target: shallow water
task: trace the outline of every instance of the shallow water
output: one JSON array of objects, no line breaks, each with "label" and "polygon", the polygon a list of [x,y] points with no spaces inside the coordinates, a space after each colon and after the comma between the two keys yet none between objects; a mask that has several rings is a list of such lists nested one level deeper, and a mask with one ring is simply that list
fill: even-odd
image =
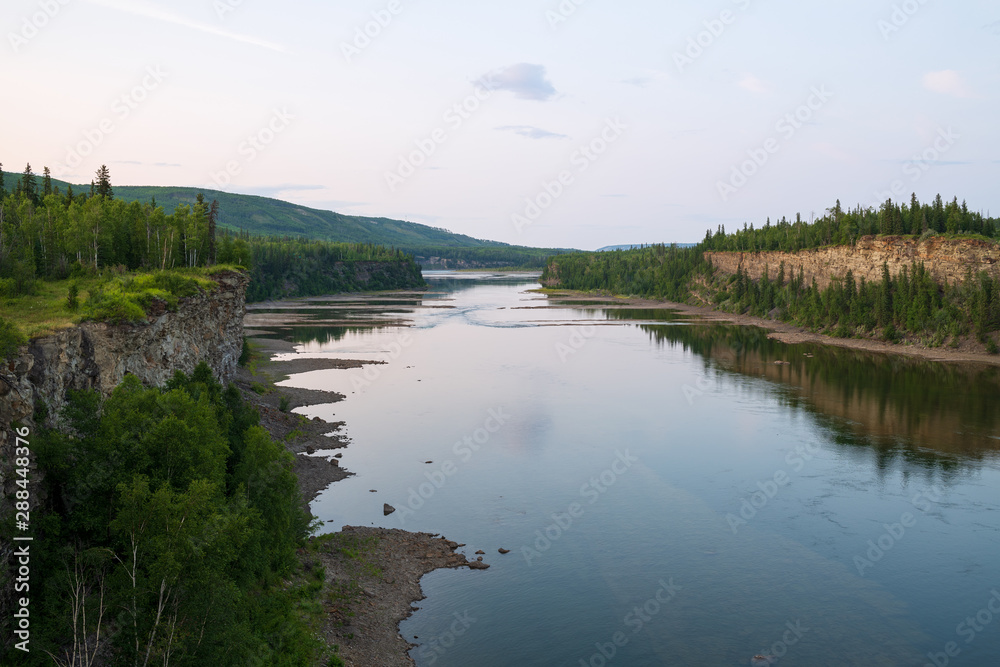
[{"label": "shallow water", "polygon": [[[575,301],[553,309],[529,277],[429,275],[434,291],[421,300],[310,302],[310,326],[278,330],[307,355],[388,360],[387,365],[306,373],[289,379],[292,385],[341,391],[346,401],[302,409],[303,414],[345,422],[352,442],[341,463],[358,475],[333,485],[313,503],[313,512],[331,525],[377,525],[438,533],[486,552],[489,571],[438,571],[424,577],[421,609],[400,626],[419,665],[748,665],[757,653],[788,665],[910,665],[937,664],[990,665],[1000,653],[1000,426],[998,369],[935,364],[898,357],[771,341],[759,329],[695,323],[665,310],[617,309]],[[324,326],[347,319],[358,319],[357,326]],[[384,518],[384,501],[398,509]]]}]

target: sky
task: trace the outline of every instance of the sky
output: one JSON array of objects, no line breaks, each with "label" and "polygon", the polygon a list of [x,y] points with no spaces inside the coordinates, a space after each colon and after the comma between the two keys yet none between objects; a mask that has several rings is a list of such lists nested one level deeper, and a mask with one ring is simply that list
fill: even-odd
[{"label": "sky", "polygon": [[347,214],[404,219],[482,238],[523,245],[593,249],[610,244],[699,241],[709,229],[821,214],[839,199],[845,208],[901,199],[957,196],[975,210],[1000,214],[1000,99],[1000,2],[982,0],[844,0],[834,3],[769,0],[678,2],[587,0],[368,0],[268,2],[257,0],[4,0],[0,13],[0,158],[7,173],[47,167],[60,179],[88,184],[103,163],[117,185],[183,185],[267,196]]}]

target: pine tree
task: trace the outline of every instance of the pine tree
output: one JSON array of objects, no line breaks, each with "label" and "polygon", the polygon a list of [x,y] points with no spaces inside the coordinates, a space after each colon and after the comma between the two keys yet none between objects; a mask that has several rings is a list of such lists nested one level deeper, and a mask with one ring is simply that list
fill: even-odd
[{"label": "pine tree", "polygon": [[95,194],[103,196],[109,199],[113,199],[113,191],[110,178],[109,170],[106,165],[101,165],[96,174],[96,184],[92,183]]},{"label": "pine tree", "polygon": [[0,163],[0,200],[2,200],[6,195],[5,185],[4,184],[3,165],[4,164]]},{"label": "pine tree", "polygon": [[51,174],[49,169],[46,165],[43,169],[43,197],[53,194]]},{"label": "pine tree", "polygon": [[216,264],[216,226],[219,209],[219,205],[217,200],[213,200],[209,211],[208,220],[209,245],[208,252],[208,264]]},{"label": "pine tree", "polygon": [[20,190],[22,194],[32,202],[37,205],[39,201],[37,189],[37,184],[30,163],[28,163],[22,176]]}]

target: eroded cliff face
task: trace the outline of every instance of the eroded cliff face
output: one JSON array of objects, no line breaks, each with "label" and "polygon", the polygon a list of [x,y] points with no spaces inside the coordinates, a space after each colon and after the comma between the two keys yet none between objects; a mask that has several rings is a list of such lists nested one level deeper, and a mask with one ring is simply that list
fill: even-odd
[{"label": "eroded cliff face", "polygon": [[36,406],[44,404],[47,409],[46,425],[57,425],[69,389],[97,390],[107,397],[128,373],[134,375],[147,385],[159,385],[170,379],[177,369],[189,374],[200,361],[207,362],[221,381],[228,381],[234,374],[241,351],[246,290],[249,280],[243,273],[225,272],[212,277],[219,284],[216,290],[180,300],[177,311],[150,316],[145,323],[118,325],[90,322],[31,341],[24,352],[0,369],[0,485],[5,497],[13,480],[10,476],[14,440],[11,423],[22,422],[32,426]]},{"label": "eroded cliff face", "polygon": [[797,275],[801,267],[807,286],[814,278],[820,288],[825,288],[833,278],[843,278],[850,269],[856,281],[863,277],[869,281],[881,281],[883,263],[887,264],[892,276],[915,262],[923,264],[933,278],[943,283],[955,284],[963,281],[970,267],[974,275],[983,270],[995,278],[1000,278],[1000,246],[984,241],[968,239],[949,239],[934,237],[920,241],[896,236],[877,237],[868,236],[860,238],[854,246],[838,246],[801,251],[796,253],[778,252],[706,252],[705,256],[717,269],[734,275],[740,267],[753,279],[760,279],[766,266],[772,279],[777,275],[780,265],[784,261],[786,278]]}]

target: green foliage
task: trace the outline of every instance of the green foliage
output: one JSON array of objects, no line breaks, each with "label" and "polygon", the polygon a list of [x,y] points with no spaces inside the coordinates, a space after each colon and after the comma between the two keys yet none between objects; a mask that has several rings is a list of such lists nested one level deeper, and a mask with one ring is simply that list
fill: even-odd
[{"label": "green foliage", "polygon": [[710,267],[704,260],[701,248],[680,248],[672,246],[657,245],[640,249],[590,253],[576,253],[561,255],[553,258],[541,276],[543,282],[557,278],[561,287],[570,289],[607,291],[616,294],[639,295],[685,302],[690,296],[690,281],[697,273],[707,273]]},{"label": "green foliage", "polygon": [[347,292],[385,290],[425,286],[420,268],[410,256],[398,250],[365,243],[336,243],[289,238],[278,239],[222,236],[219,240],[219,260],[229,257],[239,243],[243,245],[252,265],[251,282],[247,295],[248,301],[261,301],[266,299],[329,294]]},{"label": "green foliage", "polygon": [[[296,554],[309,532],[309,516],[303,509],[290,455],[258,425],[259,416],[243,402],[236,387],[221,387],[204,363],[190,376],[179,373],[162,389],[147,389],[129,375],[105,402],[94,392],[71,392],[69,406],[62,416],[67,430],[37,432],[34,441],[48,504],[32,513],[39,530],[33,548],[38,616],[33,615],[33,651],[24,664],[48,664],[44,651],[61,654],[73,632],[94,635],[99,623],[109,665],[156,664],[194,665],[314,665],[324,651],[309,621],[319,612],[314,572],[300,585]],[[75,590],[87,611],[86,621],[72,617],[68,600]],[[86,587],[73,589],[78,580]]]},{"label": "green foliage", "polygon": [[83,310],[83,319],[115,323],[136,322],[143,321],[155,304],[160,303],[166,310],[176,310],[179,298],[191,296],[204,289],[210,289],[215,286],[212,281],[194,276],[180,274],[176,272],[161,271],[153,273],[112,278],[91,289]]},{"label": "green foliage", "polygon": [[798,214],[793,222],[783,217],[775,225],[768,219],[764,225],[756,228],[744,222],[743,229],[727,234],[724,226],[720,226],[713,235],[710,230],[701,245],[704,251],[782,251],[791,252],[830,245],[854,244],[861,236],[876,235],[912,235],[928,238],[936,234],[961,234],[963,238],[995,240],[1000,232],[1000,219],[984,217],[981,213],[971,211],[963,201],[960,205],[956,197],[946,205],[939,194],[931,204],[921,204],[913,195],[909,204],[886,201],[879,208],[859,206],[849,211],[842,209],[839,201],[823,215],[811,223],[804,222]]},{"label": "green foliage", "polygon": [[241,352],[240,356],[238,359],[238,365],[241,367],[247,367],[251,360],[253,352],[250,344],[247,338],[245,336],[242,341]]},{"label": "green foliage", "polygon": [[67,309],[72,312],[76,312],[79,308],[79,285],[77,281],[73,281],[69,287],[66,303]]},{"label": "green foliage", "polygon": [[794,251],[835,243],[853,243],[861,234],[914,232],[926,236],[948,229],[964,238],[993,238],[1000,230],[1000,220],[984,217],[954,200],[945,206],[939,195],[932,205],[920,205],[914,196],[908,206],[886,202],[879,210],[858,208],[848,213],[838,204],[813,223],[782,221],[772,227],[770,221],[759,229],[745,225],[743,230],[728,235],[721,226],[714,235],[709,230],[704,241],[694,248],[656,246],[633,250],[572,254],[553,257],[543,273],[542,281],[557,280],[560,287],[583,290],[597,290],[684,302],[691,301],[693,289],[699,291],[702,302],[710,301],[720,309],[762,317],[779,318],[841,338],[863,334],[894,341],[909,335],[923,338],[936,347],[950,337],[952,346],[969,329],[984,343],[990,332],[1000,328],[1000,284],[985,273],[967,276],[960,287],[939,285],[921,264],[914,264],[893,277],[884,265],[880,281],[856,281],[851,271],[825,288],[804,284],[803,274],[786,276],[784,264],[772,280],[767,274],[753,281],[741,268],[732,276],[718,276],[704,254],[708,251]]},{"label": "green foliage", "polygon": [[0,361],[6,361],[15,355],[20,347],[27,344],[27,338],[15,324],[0,317]]}]

